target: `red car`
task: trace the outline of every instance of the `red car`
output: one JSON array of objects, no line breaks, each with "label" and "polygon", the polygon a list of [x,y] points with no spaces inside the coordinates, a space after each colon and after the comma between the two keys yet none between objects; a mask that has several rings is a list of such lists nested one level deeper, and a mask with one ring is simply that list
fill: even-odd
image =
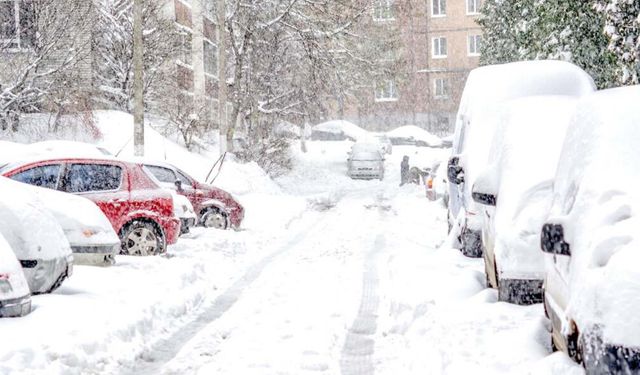
[{"label": "red car", "polygon": [[109,220],[122,242],[121,253],[135,255],[151,255],[165,252],[167,244],[173,244],[177,241],[180,231],[180,220],[174,216],[173,200],[171,194],[158,186],[142,169],[142,165],[109,158],[80,158],[46,159],[34,157],[29,160],[8,163],[0,168],[0,174],[20,182],[53,189],[82,196],[94,201]]},{"label": "red car", "polygon": [[244,208],[227,192],[212,185],[201,183],[196,180],[183,171],[170,164],[162,162],[154,162],[144,161],[144,169],[157,179],[162,185],[176,189],[181,194],[187,197],[192,204],[197,215],[199,224],[206,227],[212,227],[220,229],[239,228],[244,217]]}]

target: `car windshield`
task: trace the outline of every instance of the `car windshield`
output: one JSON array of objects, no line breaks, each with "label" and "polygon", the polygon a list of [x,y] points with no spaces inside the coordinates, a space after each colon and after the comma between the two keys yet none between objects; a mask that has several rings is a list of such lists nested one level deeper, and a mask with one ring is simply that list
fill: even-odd
[{"label": "car windshield", "polygon": [[377,152],[357,152],[359,153],[355,153],[352,157],[352,160],[359,161],[377,161],[381,160],[380,154]]}]

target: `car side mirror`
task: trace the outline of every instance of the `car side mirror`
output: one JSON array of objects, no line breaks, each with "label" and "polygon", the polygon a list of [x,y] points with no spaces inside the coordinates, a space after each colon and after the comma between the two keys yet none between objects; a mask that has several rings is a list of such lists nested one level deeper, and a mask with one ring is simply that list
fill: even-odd
[{"label": "car side mirror", "polygon": [[182,181],[178,179],[178,180],[174,181],[176,182],[174,183],[178,191],[182,191],[183,190]]},{"label": "car side mirror", "polygon": [[552,254],[569,256],[571,255],[570,246],[564,239],[564,227],[560,224],[552,224],[548,223],[543,225],[541,235],[541,248],[543,252]]},{"label": "car side mirror", "polygon": [[459,185],[465,182],[464,175],[464,169],[459,164],[459,157],[457,156],[449,158],[447,175],[450,182],[455,185]]},{"label": "car side mirror", "polygon": [[493,172],[493,168],[487,168],[476,178],[471,191],[472,199],[478,203],[487,206],[496,206],[497,202],[497,195],[498,187],[496,183],[495,176]]}]

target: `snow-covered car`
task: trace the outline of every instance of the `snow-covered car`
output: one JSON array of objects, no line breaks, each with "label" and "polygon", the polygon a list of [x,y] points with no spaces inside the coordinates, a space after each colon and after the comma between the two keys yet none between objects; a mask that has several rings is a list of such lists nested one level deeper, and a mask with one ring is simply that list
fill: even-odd
[{"label": "snow-covered car", "polygon": [[451,236],[458,239],[455,246],[459,247],[464,255],[474,257],[482,256],[481,226],[482,222],[478,206],[471,197],[471,189],[476,178],[485,168],[490,150],[489,146],[494,134],[499,118],[497,109],[505,102],[522,97],[541,95],[581,96],[593,92],[596,88],[592,78],[580,68],[570,63],[559,61],[526,61],[499,65],[487,66],[475,69],[470,73],[465,86],[457,115],[452,152],[447,167],[449,186],[449,198],[448,213],[449,227],[456,232]]},{"label": "snow-covered car", "polygon": [[15,184],[16,188],[29,190],[37,197],[42,206],[48,210],[61,226],[70,244],[73,255],[74,264],[89,265],[111,265],[115,263],[115,256],[120,252],[120,240],[108,219],[95,203],[86,198],[53,190],[16,182],[0,177],[8,183]]},{"label": "snow-covered car", "polygon": [[440,138],[430,133],[426,130],[414,125],[405,125],[392,130],[386,133],[387,136],[394,145],[412,145],[420,147],[442,147],[442,142]]},{"label": "snow-covered car", "polygon": [[343,120],[335,120],[326,122],[316,125],[311,128],[311,140],[326,141],[337,141],[348,140],[357,141],[368,137],[368,132],[360,127],[350,122]]},{"label": "snow-covered car", "polygon": [[539,232],[551,202],[551,189],[566,130],[578,100],[573,97],[551,96],[533,96],[508,102],[500,109],[501,115],[492,143],[487,168],[479,174],[472,189],[472,197],[480,206],[479,214],[483,218],[482,233],[484,263],[488,286],[498,289],[499,300],[519,304],[529,304],[542,302],[542,287],[545,271],[544,260],[539,248]]},{"label": "snow-covered car", "polygon": [[446,161],[436,161],[429,170],[428,176],[425,177],[425,186],[427,198],[431,200],[435,200],[442,197],[443,204],[446,206],[449,198],[448,195],[446,172]]},{"label": "snow-covered car", "polygon": [[347,175],[353,179],[383,179],[385,170],[384,165],[384,158],[378,145],[373,143],[355,143],[352,147],[347,160]]},{"label": "snow-covered car", "polygon": [[181,226],[180,233],[183,234],[189,233],[191,228],[195,226],[197,222],[197,216],[193,207],[193,206],[187,197],[176,192],[178,191],[170,190],[173,199],[174,215],[181,220]]},{"label": "snow-covered car", "polygon": [[155,180],[163,187],[167,189],[172,189],[185,196],[191,203],[195,211],[200,225],[220,229],[239,228],[244,218],[244,207],[231,194],[215,186],[198,181],[182,170],[171,164],[165,162],[144,160],[144,169],[147,174]]},{"label": "snow-covered car", "polygon": [[377,134],[372,137],[380,144],[380,147],[383,154],[392,154],[393,146],[390,139],[385,135],[383,134]]},{"label": "snow-covered car", "polygon": [[577,360],[582,361],[589,374],[640,374],[640,261],[640,157],[638,146],[640,139],[640,110],[640,86],[600,91],[581,99],[569,126],[558,164],[553,189],[553,201],[541,233],[541,247],[545,255],[546,271],[544,303],[552,328],[552,339],[555,347],[564,351]]},{"label": "snow-covered car", "polygon": [[10,245],[0,233],[0,318],[5,317],[19,317],[27,315],[31,312],[31,296],[28,284],[23,271]]},{"label": "snow-covered car", "polygon": [[73,268],[73,258],[69,242],[62,228],[56,219],[44,206],[31,189],[25,188],[20,184],[0,177],[0,208],[0,232],[9,243],[22,267],[28,283],[31,293],[35,294],[51,292],[59,287],[65,279],[71,275]]}]

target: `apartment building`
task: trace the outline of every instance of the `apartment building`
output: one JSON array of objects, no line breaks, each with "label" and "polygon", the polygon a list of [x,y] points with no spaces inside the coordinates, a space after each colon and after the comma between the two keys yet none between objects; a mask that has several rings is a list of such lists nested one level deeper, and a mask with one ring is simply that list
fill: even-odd
[{"label": "apartment building", "polygon": [[376,0],[371,20],[372,25],[397,35],[397,51],[400,63],[396,67],[393,76],[384,78],[372,84],[370,89],[362,94],[368,100],[362,100],[357,104],[351,103],[345,113],[345,117],[371,130],[382,130],[405,124],[415,124],[441,135],[452,133],[460,97],[468,73],[479,64],[480,46],[482,38],[480,28],[476,21],[482,0]]},{"label": "apartment building", "polygon": [[168,16],[175,20],[183,45],[182,52],[175,62],[179,88],[189,97],[197,103],[206,107],[207,113],[212,121],[216,120],[218,104],[217,98],[218,86],[218,66],[217,29],[215,15],[213,11],[214,0],[170,0],[167,4],[166,12]]}]

